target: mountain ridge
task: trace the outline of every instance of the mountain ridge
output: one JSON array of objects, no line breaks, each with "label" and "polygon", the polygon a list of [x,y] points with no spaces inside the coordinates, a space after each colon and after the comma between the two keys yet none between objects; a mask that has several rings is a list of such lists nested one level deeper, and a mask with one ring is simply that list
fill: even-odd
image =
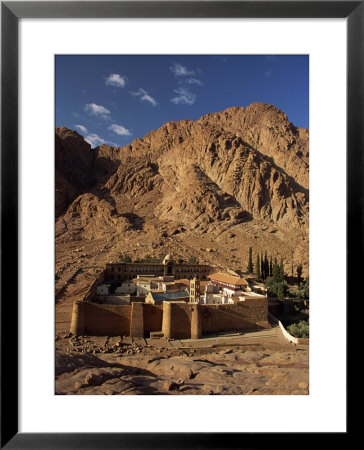
[{"label": "mountain ridge", "polygon": [[[56,128],[56,245],[89,245],[90,241],[117,242],[112,251],[105,250],[105,258],[118,258],[119,247],[137,257],[171,251],[181,257],[193,252],[201,255],[200,244],[206,241],[206,245],[216,247],[215,259],[222,265],[236,266],[243,265],[249,246],[283,256],[295,263],[301,262],[308,271],[309,170],[308,129],[299,128],[289,122],[286,114],[275,106],[262,103],[255,103],[245,108],[232,107],[217,113],[209,113],[196,120],[171,121],[120,148],[102,145],[92,149],[77,132],[63,127]],[[238,256],[230,248],[241,251]],[[202,252],[204,258],[212,257]]]}]

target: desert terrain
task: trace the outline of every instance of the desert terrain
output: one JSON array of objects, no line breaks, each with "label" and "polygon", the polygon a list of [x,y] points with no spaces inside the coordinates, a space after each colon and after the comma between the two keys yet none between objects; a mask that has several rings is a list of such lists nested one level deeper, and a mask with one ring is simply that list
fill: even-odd
[{"label": "desert terrain", "polygon": [[59,334],[56,343],[56,377],[55,392],[61,395],[124,395],[128,394],[193,395],[308,395],[308,346],[290,344],[280,333],[278,328],[259,332],[211,337],[195,341],[190,340],[138,339],[115,337],[64,337],[68,334]]},{"label": "desert terrain", "polygon": [[267,252],[272,257],[284,258],[286,274],[302,263],[304,276],[308,276],[309,221],[308,160],[308,130],[295,127],[279,108],[262,103],[254,103],[246,108],[234,107],[221,112],[208,114],[195,121],[170,122],[121,148],[102,145],[94,149],[77,132],[64,127],[56,129],[55,152],[56,157],[55,278],[56,392],[60,394],[147,394],[308,394],[308,347],[289,344],[280,334],[279,328],[273,327],[270,336],[239,337],[240,341],[225,342],[223,348],[206,341],[203,348],[188,348],[192,343],[159,341],[127,342],[121,337],[82,337],[78,339],[68,335],[73,302],[82,300],[95,278],[104,268],[106,263],[119,261],[121,256],[127,254],[133,259],[149,257],[158,258],[171,253],[175,260],[187,261],[192,255],[202,264],[214,265],[219,270],[246,271],[250,246],[254,254]]}]

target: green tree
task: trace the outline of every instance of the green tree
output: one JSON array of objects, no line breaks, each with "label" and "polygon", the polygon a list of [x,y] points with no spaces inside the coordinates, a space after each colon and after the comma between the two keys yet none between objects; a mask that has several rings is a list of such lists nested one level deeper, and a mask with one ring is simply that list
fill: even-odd
[{"label": "green tree", "polygon": [[272,256],[270,257],[269,268],[269,277],[272,277],[273,273],[273,267]]},{"label": "green tree", "polygon": [[265,251],[264,262],[264,279],[266,279],[269,275],[269,264],[268,260],[267,251]]},{"label": "green tree", "polygon": [[302,264],[299,264],[297,267],[297,278],[298,284],[299,286],[302,280]]},{"label": "green tree", "polygon": [[276,294],[277,294],[278,301],[279,300],[284,300],[285,295],[285,291],[283,283],[279,283]]},{"label": "green tree", "polygon": [[187,263],[187,264],[191,264],[196,265],[194,264],[199,264],[199,262],[196,257],[192,255],[192,257],[191,255]]},{"label": "green tree", "polygon": [[279,269],[279,276],[280,280],[278,281],[283,281],[284,279],[285,274],[284,271],[284,261],[282,257],[280,262]]},{"label": "green tree", "polygon": [[277,261],[277,258],[275,257],[274,263],[272,271],[272,277],[274,282],[278,282],[280,281],[280,277],[279,268]]},{"label": "green tree", "polygon": [[261,276],[264,280],[264,262],[263,253],[261,253],[260,260],[260,270]]},{"label": "green tree", "polygon": [[306,279],[303,292],[304,296],[305,299],[309,299],[309,277],[306,278],[308,279]]},{"label": "green tree", "polygon": [[253,273],[254,267],[253,268],[252,255],[252,247],[250,247],[249,250],[249,257],[247,269],[249,273]]},{"label": "green tree", "polygon": [[260,266],[260,262],[259,253],[257,254],[256,267],[256,276],[259,280],[261,276]]},{"label": "green tree", "polygon": [[268,277],[266,280],[265,284],[268,294],[268,296],[277,297],[281,300],[282,300],[286,297],[288,290],[288,286],[286,281],[274,281],[273,277]]},{"label": "green tree", "polygon": [[126,254],[120,254],[119,257],[119,262],[124,263],[131,263],[132,261],[132,259],[130,255]]}]

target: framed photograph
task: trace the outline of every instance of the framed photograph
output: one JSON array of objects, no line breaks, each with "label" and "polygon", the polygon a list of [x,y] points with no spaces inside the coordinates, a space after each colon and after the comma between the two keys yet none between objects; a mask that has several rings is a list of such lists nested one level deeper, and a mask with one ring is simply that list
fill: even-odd
[{"label": "framed photograph", "polygon": [[[24,2],[1,2],[2,61],[1,116],[1,266],[1,446],[5,448],[234,448],[249,447],[278,435],[286,444],[290,433],[301,433],[304,440],[312,433],[339,433],[338,439],[347,437],[346,301],[360,274],[353,255],[362,251],[362,210],[363,82],[363,3],[341,1],[243,2],[202,1]],[[333,322],[340,326],[342,339],[332,345]],[[308,305],[311,342],[308,349]]]}]

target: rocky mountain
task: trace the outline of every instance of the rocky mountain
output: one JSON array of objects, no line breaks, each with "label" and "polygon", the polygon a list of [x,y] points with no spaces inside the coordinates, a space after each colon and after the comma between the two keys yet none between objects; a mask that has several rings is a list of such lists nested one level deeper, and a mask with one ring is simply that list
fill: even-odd
[{"label": "rocky mountain", "polygon": [[[303,263],[306,273],[308,266],[308,217],[309,207],[308,130],[295,127],[281,110],[271,105],[256,103],[245,108],[233,107],[221,112],[208,114],[195,121],[168,122],[158,129],[122,148],[111,147],[104,145],[92,149],[77,132],[62,127],[56,129],[56,266],[59,281],[68,267],[102,265],[109,260],[117,260],[120,254],[127,252],[135,257],[154,256],[168,252],[185,259],[193,253],[202,262],[212,262],[223,267],[245,270],[249,246],[258,253],[267,250],[270,254],[285,257],[288,272],[291,264]],[[78,258],[78,251],[83,251],[83,259]]]}]

